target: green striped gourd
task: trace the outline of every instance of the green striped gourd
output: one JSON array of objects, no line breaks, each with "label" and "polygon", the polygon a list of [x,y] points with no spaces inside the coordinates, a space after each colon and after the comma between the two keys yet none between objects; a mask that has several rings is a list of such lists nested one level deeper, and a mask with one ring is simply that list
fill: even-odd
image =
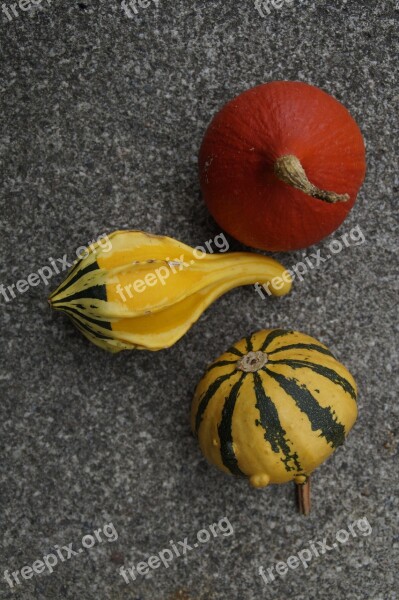
[{"label": "green striped gourd", "polygon": [[216,299],[233,288],[258,282],[265,283],[273,295],[281,296],[289,292],[292,283],[283,266],[272,258],[253,253],[233,253],[209,254],[165,236],[153,235],[139,231],[117,231],[109,234],[106,248],[99,241],[91,246],[87,255],[78,261],[64,280],[50,296],[49,301],[53,309],[65,312],[84,335],[97,346],[112,352],[130,349],[144,349],[154,351],[169,347],[180,339]]},{"label": "green striped gourd", "polygon": [[205,458],[224,472],[247,477],[254,487],[262,487],[270,483],[281,483],[293,480],[297,483],[304,483],[312,471],[326,459],[345,439],[357,417],[356,384],[350,373],[323,344],[311,337],[296,331],[274,329],[261,331],[239,341],[210,365],[196,389],[192,407],[192,427]]}]

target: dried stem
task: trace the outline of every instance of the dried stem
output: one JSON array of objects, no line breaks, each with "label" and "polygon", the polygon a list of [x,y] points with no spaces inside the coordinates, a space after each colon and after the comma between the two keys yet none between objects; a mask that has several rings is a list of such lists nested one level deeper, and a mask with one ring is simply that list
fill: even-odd
[{"label": "dried stem", "polygon": [[323,190],[317,187],[310,182],[302,165],[298,158],[293,155],[286,155],[278,158],[274,166],[274,170],[276,175],[280,180],[310,196],[329,203],[346,202],[350,199],[349,194],[340,194],[330,191]]},{"label": "dried stem", "polygon": [[311,506],[311,499],[310,495],[311,491],[310,476],[304,483],[300,484],[296,484],[297,498],[298,506],[300,514],[307,516],[310,514]]}]

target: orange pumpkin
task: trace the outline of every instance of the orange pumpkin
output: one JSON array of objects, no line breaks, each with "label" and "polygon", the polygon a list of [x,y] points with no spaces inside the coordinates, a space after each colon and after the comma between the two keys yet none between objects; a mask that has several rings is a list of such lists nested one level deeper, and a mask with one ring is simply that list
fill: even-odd
[{"label": "orange pumpkin", "polygon": [[199,161],[200,182],[205,202],[218,224],[230,234],[247,245],[270,251],[294,250],[312,245],[331,233],[343,222],[353,205],[365,175],[365,146],[359,127],[343,105],[325,92],[307,83],[280,81],[261,85],[245,92],[229,102],[213,119],[206,133],[200,150]]}]

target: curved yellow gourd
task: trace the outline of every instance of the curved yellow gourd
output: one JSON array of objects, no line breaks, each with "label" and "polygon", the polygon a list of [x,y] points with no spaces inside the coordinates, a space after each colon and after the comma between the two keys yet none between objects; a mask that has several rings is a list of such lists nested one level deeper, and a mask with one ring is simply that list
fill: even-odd
[{"label": "curved yellow gourd", "polygon": [[[287,277],[281,278],[285,273],[284,267],[272,259],[255,253],[240,253],[206,254],[167,237],[154,235],[138,231],[118,231],[107,236],[111,248],[105,249],[101,243],[92,244],[90,252],[73,267],[62,284],[51,295],[49,300],[53,308],[67,313],[81,332],[96,345],[113,352],[125,349],[140,349],[157,350],[171,346],[185,334],[209,305],[224,293],[238,286],[256,283],[268,283],[270,292],[277,296],[288,293],[292,285]],[[278,288],[273,285],[273,278],[278,278]]]},{"label": "curved yellow gourd", "polygon": [[192,427],[205,458],[224,472],[247,477],[254,487],[262,487],[270,483],[281,483],[293,480],[297,483],[304,483],[312,471],[319,465],[342,443],[355,422],[357,415],[357,388],[353,377],[325,346],[312,337],[299,332],[276,329],[260,331],[239,341],[210,365],[196,389],[192,407]]}]

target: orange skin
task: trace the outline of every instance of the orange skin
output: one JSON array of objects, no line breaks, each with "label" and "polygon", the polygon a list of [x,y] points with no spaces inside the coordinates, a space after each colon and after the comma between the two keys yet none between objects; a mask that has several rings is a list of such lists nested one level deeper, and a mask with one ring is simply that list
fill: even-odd
[{"label": "orange skin", "polygon": [[[204,199],[212,215],[221,227],[244,244],[269,251],[285,251],[308,247],[330,234],[340,226],[353,206],[366,172],[364,141],[359,128],[345,107],[331,96],[316,87],[300,82],[277,81],[258,86],[243,93],[226,104],[209,125],[200,150],[199,159],[200,181]],[[277,159],[287,154],[296,156],[301,163],[310,182],[322,189],[349,195],[349,201],[332,204],[312,197],[277,178],[273,168]]]}]

